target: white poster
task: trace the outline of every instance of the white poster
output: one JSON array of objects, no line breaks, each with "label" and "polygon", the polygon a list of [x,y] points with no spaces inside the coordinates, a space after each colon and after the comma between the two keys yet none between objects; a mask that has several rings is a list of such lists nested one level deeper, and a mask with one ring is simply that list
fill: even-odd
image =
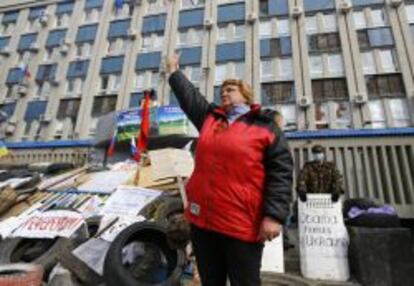
[{"label": "white poster", "polygon": [[301,270],[303,277],[314,279],[345,281],[349,279],[348,251],[349,239],[343,220],[342,213],[342,205],[341,200],[333,204],[330,194],[308,194],[306,202],[298,201],[299,213],[299,227],[300,249]]},{"label": "white poster", "polygon": [[148,189],[140,187],[126,186],[119,186],[115,192],[108,198],[101,210],[101,214],[104,215],[123,216],[128,215],[132,216],[138,214],[140,210],[153,200],[159,196],[163,192],[156,190]]},{"label": "white poster", "polygon": [[262,257],[262,264],[261,271],[281,273],[284,273],[284,262],[283,239],[283,233],[281,232],[279,236],[270,242],[266,240],[265,244]]},{"label": "white poster", "polygon": [[41,238],[48,238],[63,237],[70,238],[85,222],[82,215],[80,213],[64,210],[52,210],[54,211],[40,212],[28,216],[22,223],[19,228],[16,229],[13,234],[14,237]]}]

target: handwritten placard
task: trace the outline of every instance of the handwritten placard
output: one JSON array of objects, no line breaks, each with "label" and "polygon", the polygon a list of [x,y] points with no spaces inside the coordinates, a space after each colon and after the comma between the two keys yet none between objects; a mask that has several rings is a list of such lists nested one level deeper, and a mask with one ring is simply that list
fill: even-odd
[{"label": "handwritten placard", "polygon": [[63,237],[70,238],[85,222],[83,217],[80,213],[64,210],[52,210],[54,211],[40,212],[36,213],[27,217],[25,221],[14,231],[13,236],[15,237],[38,238],[48,238]]}]

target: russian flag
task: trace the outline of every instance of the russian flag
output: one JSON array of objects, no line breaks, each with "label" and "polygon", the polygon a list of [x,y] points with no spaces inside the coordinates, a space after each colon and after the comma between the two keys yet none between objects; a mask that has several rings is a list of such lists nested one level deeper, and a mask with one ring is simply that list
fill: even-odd
[{"label": "russian flag", "polygon": [[134,160],[138,162],[139,160],[140,162],[140,154],[139,150],[136,145],[136,139],[133,137],[132,136],[130,145],[131,149],[131,153]]},{"label": "russian flag", "polygon": [[116,129],[111,139],[111,141],[109,147],[107,151],[107,156],[110,157],[114,154],[116,141],[117,134],[117,130]]},{"label": "russian flag", "polygon": [[20,65],[18,66],[20,70],[22,70],[24,74],[24,77],[28,79],[32,79],[30,78],[32,77],[30,72],[28,68],[28,65],[24,63],[20,63],[22,64],[18,64]]}]

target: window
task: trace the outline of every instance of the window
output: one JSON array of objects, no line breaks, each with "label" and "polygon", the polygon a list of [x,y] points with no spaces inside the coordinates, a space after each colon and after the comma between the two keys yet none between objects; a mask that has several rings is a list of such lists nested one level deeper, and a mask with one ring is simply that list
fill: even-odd
[{"label": "window", "polygon": [[289,58],[278,59],[279,65],[279,72],[280,79],[285,80],[289,80],[293,79],[293,67],[292,60],[293,59]]},{"label": "window", "polygon": [[394,44],[394,39],[390,27],[385,27],[387,28],[378,28],[365,30],[361,30],[357,32],[359,45],[360,45],[360,49],[367,49],[371,48],[380,47],[393,46]]},{"label": "window", "polygon": [[203,33],[202,29],[194,29],[192,28],[184,31],[180,31],[177,35],[178,36],[177,41],[177,46],[181,47],[192,46],[200,46],[202,43],[203,37]]},{"label": "window", "polygon": [[366,19],[363,11],[356,11],[354,12],[353,13],[353,17],[356,30],[357,29],[363,29],[367,27]]},{"label": "window", "polygon": [[348,92],[347,87],[346,80],[342,78],[334,78],[330,79],[324,79],[312,80],[312,87],[313,97],[315,102],[319,102],[331,100],[346,99],[348,98]]},{"label": "window", "polygon": [[335,14],[323,14],[323,18],[322,16],[323,22],[323,31],[326,32],[333,32],[338,31],[338,28]]},{"label": "window", "polygon": [[269,15],[269,0],[260,0],[259,2],[259,6],[260,16],[265,16]]},{"label": "window", "polygon": [[50,61],[52,58],[53,52],[53,48],[49,49],[47,49],[45,50],[43,60],[46,61]]},{"label": "window", "polygon": [[327,33],[325,34],[320,34],[312,35],[308,36],[309,50],[310,54],[311,53],[336,52],[341,50],[341,45],[340,40],[339,33]]},{"label": "window", "polygon": [[268,57],[280,57],[289,56],[292,54],[291,45],[291,38],[289,37],[282,37],[284,38],[265,39],[261,40],[260,43],[260,54],[261,58]]},{"label": "window", "polygon": [[294,102],[296,96],[295,93],[294,83],[290,81],[286,82],[281,82],[263,83],[261,86],[261,101],[263,106],[267,106],[271,105],[289,103]]},{"label": "window", "polygon": [[305,19],[305,25],[306,33],[309,35],[318,33],[318,29],[317,20],[316,16],[307,16]]},{"label": "window", "polygon": [[219,27],[218,30],[218,41],[221,42],[226,41],[227,39],[227,27]]},{"label": "window", "polygon": [[225,25],[219,26],[218,31],[218,41],[221,42],[226,42],[237,41],[245,38],[245,25],[243,24],[236,24],[232,23]]},{"label": "window", "polygon": [[414,5],[410,5],[406,4],[405,7],[406,11],[406,15],[408,23],[414,23]]},{"label": "window", "polygon": [[381,63],[382,71],[386,73],[392,72],[396,72],[397,69],[396,64],[394,60],[394,55],[392,50],[380,50],[379,53]]},{"label": "window", "polygon": [[384,9],[371,9],[371,13],[372,27],[379,27],[388,25],[388,21],[386,17],[386,15]]},{"label": "window", "polygon": [[194,83],[199,83],[201,79],[201,68],[199,67],[193,67],[195,66],[191,67],[190,80]]},{"label": "window", "polygon": [[371,123],[373,128],[385,128],[386,126],[385,113],[382,100],[370,100],[368,103],[368,107],[370,112],[371,118]]},{"label": "window", "polygon": [[289,19],[279,19],[278,18],[276,27],[277,29],[277,35],[278,37],[290,35]]},{"label": "window", "polygon": [[361,54],[362,68],[365,75],[371,74],[375,74],[376,72],[376,67],[374,58],[374,54],[371,50],[371,52],[362,52]]},{"label": "window", "polygon": [[115,111],[116,107],[117,97],[112,95],[110,96],[103,96],[95,97],[93,104],[92,111],[92,117],[99,117],[113,111]]},{"label": "window", "polygon": [[330,76],[343,76],[344,74],[344,66],[343,62],[342,55],[338,54],[332,54],[328,55],[328,71]]},{"label": "window", "polygon": [[389,75],[374,75],[366,76],[367,88],[369,98],[372,99],[383,97],[401,97],[405,96],[404,84],[403,83],[402,78],[400,74],[391,74]]},{"label": "window", "polygon": [[349,102],[344,102],[336,101],[338,102],[333,102],[331,103],[333,107],[335,117],[330,119],[336,122],[336,127],[342,129],[346,129],[351,127],[351,110]]},{"label": "window", "polygon": [[235,78],[240,79],[244,79],[245,71],[245,64],[242,62],[238,62],[234,63],[234,73],[233,73]]},{"label": "window", "polygon": [[146,35],[142,37],[142,41],[141,46],[144,51],[154,51],[162,49],[163,45],[163,41],[164,39],[163,35],[159,35],[159,34],[154,33],[152,34]]},{"label": "window", "polygon": [[312,78],[321,77],[323,76],[323,65],[322,56],[311,56],[309,57],[310,67],[310,74]]},{"label": "window", "polygon": [[157,89],[156,88],[158,87],[159,83],[159,72],[157,71],[153,71],[155,72],[151,72],[151,85],[150,83],[151,88]]},{"label": "window", "polygon": [[410,125],[410,118],[409,114],[407,101],[404,97],[400,99],[389,99],[388,101],[391,113],[392,120],[393,124],[393,127],[409,127]]},{"label": "window", "polygon": [[271,21],[267,20],[268,21],[260,21],[259,26],[259,35],[261,38],[266,37],[271,37],[272,34]]},{"label": "window", "polygon": [[136,89],[140,90],[144,88],[145,80],[145,74],[146,73],[142,72],[136,75],[135,85]]},{"label": "window", "polygon": [[120,89],[121,83],[121,79],[122,81],[121,75],[112,75],[112,86],[111,90],[113,91],[117,91]]},{"label": "window", "polygon": [[233,36],[234,35],[233,39],[235,40],[244,39],[245,37],[245,26],[243,25],[235,25],[234,28]]},{"label": "window", "polygon": [[261,63],[261,80],[264,81],[267,79],[273,80],[272,79],[274,75],[273,68],[273,64],[272,60],[262,60]]},{"label": "window", "polygon": [[45,81],[46,82],[39,82],[38,85],[37,92],[37,96],[42,97],[46,97],[50,95],[50,90],[51,88],[50,83]]},{"label": "window", "polygon": [[106,90],[108,87],[109,77],[108,75],[104,75],[102,76],[101,77],[101,90]]},{"label": "window", "polygon": [[228,76],[228,71],[227,64],[217,64],[215,67],[215,83],[218,84],[219,84],[225,80]]},{"label": "window", "polygon": [[75,88],[75,79],[68,79],[67,82],[66,93],[70,94],[74,92]]},{"label": "window", "polygon": [[204,5],[205,4],[205,0],[182,0],[181,3],[181,8],[185,9],[187,8],[191,8]]}]

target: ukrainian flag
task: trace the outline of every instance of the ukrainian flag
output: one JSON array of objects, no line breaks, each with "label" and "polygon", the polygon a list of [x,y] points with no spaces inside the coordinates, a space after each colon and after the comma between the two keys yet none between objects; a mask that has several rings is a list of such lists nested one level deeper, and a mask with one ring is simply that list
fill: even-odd
[{"label": "ukrainian flag", "polygon": [[9,154],[9,151],[3,141],[0,141],[0,158],[5,156]]}]

